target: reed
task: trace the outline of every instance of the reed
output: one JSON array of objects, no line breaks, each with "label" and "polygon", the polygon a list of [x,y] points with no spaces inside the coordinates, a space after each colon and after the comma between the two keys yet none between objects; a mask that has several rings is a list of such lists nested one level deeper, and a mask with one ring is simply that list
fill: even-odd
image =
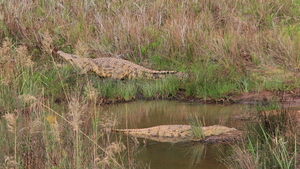
[{"label": "reed", "polygon": [[224,162],[228,168],[247,168],[251,169],[256,168],[290,168],[288,169],[298,168],[299,161],[298,160],[298,153],[299,143],[297,140],[299,136],[297,133],[298,124],[295,111],[283,109],[282,110],[264,111],[260,117],[258,122],[254,124],[249,124],[247,129],[246,140],[239,145],[233,145],[232,156],[225,158]]},{"label": "reed", "polygon": [[[227,93],[234,93],[266,90],[291,90],[299,86],[297,68],[299,64],[298,56],[299,52],[299,20],[298,16],[299,2],[291,0],[286,1],[274,0],[267,3],[260,3],[256,1],[240,1],[212,2],[206,1],[192,2],[144,1],[136,0],[113,2],[91,1],[86,2],[65,0],[61,2],[41,0],[34,2],[19,3],[14,0],[9,2],[3,1],[0,22],[2,38],[9,37],[27,46],[34,59],[40,65],[45,65],[53,48],[59,48],[68,52],[92,57],[107,56],[119,56],[149,68],[164,70],[168,69],[181,71],[190,73],[193,80],[182,83],[187,95],[208,98],[224,97]],[[153,98],[161,97],[150,94],[148,89],[148,95]],[[52,61],[57,62],[57,57]],[[53,65],[47,65],[49,69]]]},{"label": "reed", "polygon": [[[118,142],[114,145],[98,145],[97,141],[101,136],[98,122],[92,120],[92,127],[85,123],[90,115],[100,120],[102,114],[95,113],[99,104],[106,102],[127,101],[138,98],[154,99],[159,98],[176,98],[177,94],[201,98],[221,98],[231,94],[266,90],[279,91],[290,91],[300,87],[298,68],[300,48],[299,1],[289,0],[273,0],[263,3],[254,0],[244,1],[170,1],[166,0],[146,1],[139,0],[117,1],[84,1],[76,0],[50,1],[40,0],[34,1],[0,0],[0,81],[0,113],[7,120],[10,113],[15,115],[17,127],[14,132],[9,131],[9,121],[0,124],[0,136],[6,139],[0,141],[0,148],[4,151],[0,155],[0,162],[5,168],[21,167],[25,165],[42,164],[50,168],[62,168],[66,166],[79,167],[79,165],[90,167],[125,168],[119,155],[124,147]],[[53,49],[59,49],[69,53],[73,53],[86,57],[121,57],[151,69],[181,71],[190,74],[187,80],[168,78],[156,81],[117,81],[101,79],[94,74],[79,75],[79,71],[52,53]],[[295,157],[285,153],[279,154],[277,150],[290,152],[290,147],[295,147],[295,135],[288,138],[292,144],[285,145],[286,137],[270,135],[269,130],[262,128],[266,136],[261,139],[267,140],[274,139],[278,141],[273,151],[277,155],[267,154],[275,158],[271,163],[277,166],[291,167],[295,165]],[[60,112],[57,103],[74,104],[79,104],[77,112],[70,115]],[[261,142],[251,141],[253,148],[250,152],[258,154],[255,150],[261,150],[256,145]],[[81,112],[81,105],[90,105],[90,110]],[[265,148],[273,147],[270,140]],[[36,98],[29,101],[23,98]],[[250,161],[256,163],[256,158]]]},{"label": "reed", "polygon": [[[1,85],[0,102],[1,122],[0,129],[2,138],[0,143],[0,147],[3,151],[0,155],[0,159],[1,167],[8,168],[34,168],[38,167],[47,168],[63,168],[67,167],[76,168],[80,168],[84,167],[91,168],[133,168],[140,165],[134,164],[128,164],[123,156],[125,150],[123,144],[118,141],[112,143],[108,141],[98,142],[99,140],[105,140],[111,136],[105,136],[101,129],[103,126],[98,121],[103,115],[97,102],[99,93],[89,82],[82,88],[83,81],[91,81],[86,77],[77,76],[72,83],[68,82],[68,78],[64,76],[66,73],[70,75],[71,70],[64,68],[62,70],[59,64],[54,63],[55,69],[47,69],[47,66],[41,68],[33,60],[26,46],[13,44],[12,40],[5,38],[0,52],[4,54],[1,60],[5,69],[1,69],[0,76]],[[63,105],[57,105],[57,96],[66,100],[68,107],[63,108]],[[10,68],[6,66],[13,64]],[[55,94],[59,90],[60,94]],[[74,86],[70,89],[70,85]],[[112,126],[116,124],[109,124]]]}]

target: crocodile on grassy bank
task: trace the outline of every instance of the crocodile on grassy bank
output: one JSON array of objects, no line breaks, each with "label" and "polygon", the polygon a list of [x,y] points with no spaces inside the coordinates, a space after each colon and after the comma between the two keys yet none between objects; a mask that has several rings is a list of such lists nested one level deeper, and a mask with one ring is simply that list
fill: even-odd
[{"label": "crocodile on grassy bank", "polygon": [[171,75],[181,78],[187,77],[187,74],[181,72],[173,71],[159,71],[148,69],[139,65],[133,63],[124,59],[107,57],[99,58],[91,59],[93,58],[84,58],[79,56],[66,53],[61,51],[56,52],[67,61],[81,69],[83,73],[90,71],[94,72],[101,77],[105,78],[120,79],[160,79],[166,76]]},{"label": "crocodile on grassy bank", "polygon": [[[106,57],[93,59],[91,58],[86,58],[58,51],[57,53],[63,58],[67,61],[83,70],[82,73],[85,73],[89,71],[93,71],[101,77],[105,78],[122,79],[160,79],[171,75],[182,79],[190,76],[187,74],[182,72],[172,71],[159,71],[148,69],[144,67],[140,66],[129,61],[117,58]],[[285,91],[278,92],[274,92],[266,90],[259,92],[249,92],[236,95],[230,97],[229,96],[230,100],[217,99],[206,99],[191,97],[192,100],[196,102],[207,103],[233,103],[252,104],[256,104],[259,102],[266,104],[268,101],[276,99],[281,102],[287,102],[288,105],[292,100],[295,104],[300,105],[300,98],[295,94],[300,93],[300,89],[295,89],[289,93]]]},{"label": "crocodile on grassy bank", "polygon": [[232,142],[240,140],[242,137],[241,131],[234,128],[230,128],[225,126],[217,125],[201,127],[200,130],[202,138],[195,137],[195,129],[193,129],[191,125],[160,125],[156,126],[147,128],[135,129],[111,129],[110,132],[122,133],[134,137],[143,138],[152,140],[160,142],[169,142],[174,143],[188,141],[197,141],[205,143],[217,143]]}]

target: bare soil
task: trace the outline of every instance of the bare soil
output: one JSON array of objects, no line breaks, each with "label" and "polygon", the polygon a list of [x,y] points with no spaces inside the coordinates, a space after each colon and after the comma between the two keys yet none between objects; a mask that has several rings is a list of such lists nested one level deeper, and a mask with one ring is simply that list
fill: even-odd
[{"label": "bare soil", "polygon": [[260,104],[265,105],[270,103],[271,102],[277,102],[287,106],[291,106],[296,107],[300,106],[300,89],[294,89],[296,90],[286,91],[270,91],[266,90],[258,92],[251,92],[239,94],[230,94],[222,98],[216,99],[207,99],[191,97],[187,97],[183,99],[179,99],[179,100],[183,100],[191,102],[208,103],[212,103],[233,104],[247,104],[251,105],[256,104]]},{"label": "bare soil", "polygon": [[[174,96],[167,99],[171,100],[178,100],[182,101],[199,103],[208,104],[245,104],[252,105],[257,104],[266,105],[270,103],[278,102],[284,106],[295,107],[300,107],[300,87],[299,89],[295,89],[290,91],[272,91],[266,90],[258,92],[250,92],[239,94],[229,94],[221,98],[216,99],[208,98],[200,98],[192,96],[185,96],[184,91],[180,91]],[[119,98],[112,99],[107,98],[98,98],[98,104],[103,105],[112,104],[116,103],[129,102]],[[65,102],[67,98],[59,98],[55,99],[56,104],[57,103]],[[136,98],[136,99],[140,99],[144,100],[146,99],[142,94],[138,94]],[[130,100],[130,101],[134,101],[135,99],[134,100]]]}]

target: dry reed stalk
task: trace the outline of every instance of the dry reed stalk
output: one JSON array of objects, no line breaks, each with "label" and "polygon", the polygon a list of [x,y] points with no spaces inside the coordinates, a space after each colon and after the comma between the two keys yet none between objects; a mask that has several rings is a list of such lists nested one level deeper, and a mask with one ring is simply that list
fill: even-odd
[{"label": "dry reed stalk", "polygon": [[239,168],[244,169],[257,169],[259,165],[258,164],[258,159],[252,159],[254,158],[250,153],[243,149],[237,146],[233,146],[233,147],[235,154],[231,157],[232,159],[227,162],[229,163],[226,163],[227,167],[233,169]]},{"label": "dry reed stalk", "polygon": [[[105,156],[100,159],[99,157],[97,160],[97,165],[103,166],[101,167],[103,168],[112,167],[111,164],[111,157],[115,157],[116,154],[120,154],[122,151],[126,149],[125,145],[123,143],[117,142],[113,142],[111,143],[105,148],[105,152],[106,152]],[[117,167],[116,165],[115,167]],[[113,165],[114,167],[114,164]]]},{"label": "dry reed stalk", "polygon": [[[100,149],[105,154],[104,156],[108,157],[111,162],[114,164],[111,164],[117,167],[115,168],[125,168],[119,164],[114,157],[109,155],[106,151],[105,148],[103,148],[95,141],[82,131],[80,130],[78,130],[77,137],[79,132],[81,134],[95,145],[96,145],[97,149]],[[73,130],[77,129],[80,127],[77,125],[72,124],[77,121],[82,122],[79,120],[72,120],[70,121],[68,120],[63,116],[48,106],[42,103],[39,103],[43,105],[43,107],[47,109],[52,112],[59,117],[64,121],[73,126]],[[78,110],[78,106],[79,108],[81,106],[77,103],[75,102],[78,102],[78,99],[74,98],[73,97],[74,103],[70,104],[69,103],[69,107],[73,107],[70,105],[77,105],[77,108],[76,108],[72,110],[74,111]],[[78,147],[78,146],[75,145],[74,146],[75,152]],[[74,165],[76,165],[76,159],[74,159]],[[75,135],[75,141],[76,139],[78,144],[78,141]],[[95,158],[95,160],[99,159],[101,158]],[[82,107],[86,107],[86,104],[85,106]],[[77,119],[79,118],[74,118]]]},{"label": "dry reed stalk", "polygon": [[16,98],[20,100],[20,101],[24,102],[25,106],[28,106],[30,114],[31,112],[42,113],[44,109],[43,110],[43,106],[40,101],[44,100],[42,98],[38,98],[32,95],[28,94],[24,94],[19,96]]},{"label": "dry reed stalk", "polygon": [[[89,81],[88,83],[85,87],[85,92],[87,100],[88,100],[95,104],[96,106],[97,102],[97,99],[99,95],[99,93],[96,88],[95,89]],[[101,104],[100,102],[99,104]]]},{"label": "dry reed stalk", "polygon": [[70,102],[69,105],[70,114],[69,114],[71,118],[70,122],[72,125],[74,132],[74,153],[73,160],[74,158],[73,165],[74,167],[78,168],[80,165],[80,161],[82,160],[80,154],[80,147],[81,149],[80,140],[80,126],[82,123],[81,117],[83,114],[87,109],[87,105],[85,105],[81,106],[79,101],[77,98],[73,97],[72,97]]},{"label": "dry reed stalk", "polygon": [[17,54],[16,56],[17,58],[17,63],[21,65],[23,67],[29,67],[29,68],[33,66],[34,62],[31,60],[31,56],[28,53],[27,47],[22,45],[18,46],[16,50]]},{"label": "dry reed stalk", "polygon": [[87,111],[87,105],[83,105],[82,107],[78,99],[74,97],[72,97],[70,102],[69,105],[70,114],[69,114],[71,118],[71,120],[70,121],[73,127],[73,130],[78,132],[80,129],[80,125],[82,122],[81,117],[84,113],[85,112]]},{"label": "dry reed stalk", "polygon": [[11,84],[15,78],[14,75],[16,73],[15,66],[15,61],[12,57],[12,51],[13,45],[12,40],[6,37],[3,41],[2,43],[2,47],[0,47],[0,70],[1,84],[5,85],[7,86]]},{"label": "dry reed stalk", "polygon": [[81,57],[87,57],[89,53],[88,52],[89,47],[88,47],[86,43],[85,44],[82,40],[78,40],[75,46],[75,49],[74,54]]},{"label": "dry reed stalk", "polygon": [[41,42],[42,44],[42,48],[43,52],[49,55],[51,55],[53,47],[52,48],[53,40],[53,39],[48,30],[47,30],[43,33]]},{"label": "dry reed stalk", "polygon": [[16,163],[17,160],[17,124],[18,114],[16,115],[13,113],[8,113],[3,116],[5,119],[7,123],[8,131],[14,134],[14,159]]},{"label": "dry reed stalk", "polygon": [[0,47],[1,60],[1,64],[4,61],[8,61],[6,60],[10,59],[10,53],[12,49],[13,45],[12,40],[10,38],[6,37],[6,39],[5,37],[2,43],[2,47]]},{"label": "dry reed stalk", "polygon": [[19,165],[18,164],[15,159],[14,157],[6,156],[5,155],[4,164],[2,164],[3,167],[7,169],[15,168]]},{"label": "dry reed stalk", "polygon": [[99,126],[100,124],[101,128],[108,129],[110,129],[116,126],[118,123],[117,117],[113,115],[107,113],[103,113],[103,115],[101,117]]}]

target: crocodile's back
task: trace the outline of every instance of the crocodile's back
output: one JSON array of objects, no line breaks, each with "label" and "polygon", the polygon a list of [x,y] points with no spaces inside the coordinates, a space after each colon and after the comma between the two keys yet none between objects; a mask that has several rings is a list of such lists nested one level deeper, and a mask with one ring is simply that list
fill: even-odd
[{"label": "crocodile's back", "polygon": [[[111,131],[115,132],[119,132],[122,133],[136,137],[149,139],[164,142],[171,142],[192,141],[196,141],[202,139],[198,137],[196,137],[194,132],[197,132],[197,127],[193,129],[191,125],[159,125],[161,126],[156,126],[147,128],[137,129],[112,129]],[[224,133],[231,132],[237,130],[235,128],[231,128],[219,125],[215,125],[211,126],[207,126],[199,128],[199,134],[201,134],[204,138],[216,135],[220,135]]]},{"label": "crocodile's back", "polygon": [[140,78],[155,79],[159,79],[169,74],[176,74],[179,72],[175,71],[158,71],[149,69],[126,60],[117,58],[103,57],[104,58],[100,58],[92,59],[96,66],[94,70],[99,76],[104,77],[118,79],[136,79]]},{"label": "crocodile's back", "polygon": [[152,137],[166,137],[170,138],[179,137],[185,138],[188,137],[192,137],[193,135],[190,125],[159,125],[161,126],[149,127],[151,128],[135,129],[115,129],[112,131],[121,132],[127,134],[138,136],[147,136],[145,135]]}]

